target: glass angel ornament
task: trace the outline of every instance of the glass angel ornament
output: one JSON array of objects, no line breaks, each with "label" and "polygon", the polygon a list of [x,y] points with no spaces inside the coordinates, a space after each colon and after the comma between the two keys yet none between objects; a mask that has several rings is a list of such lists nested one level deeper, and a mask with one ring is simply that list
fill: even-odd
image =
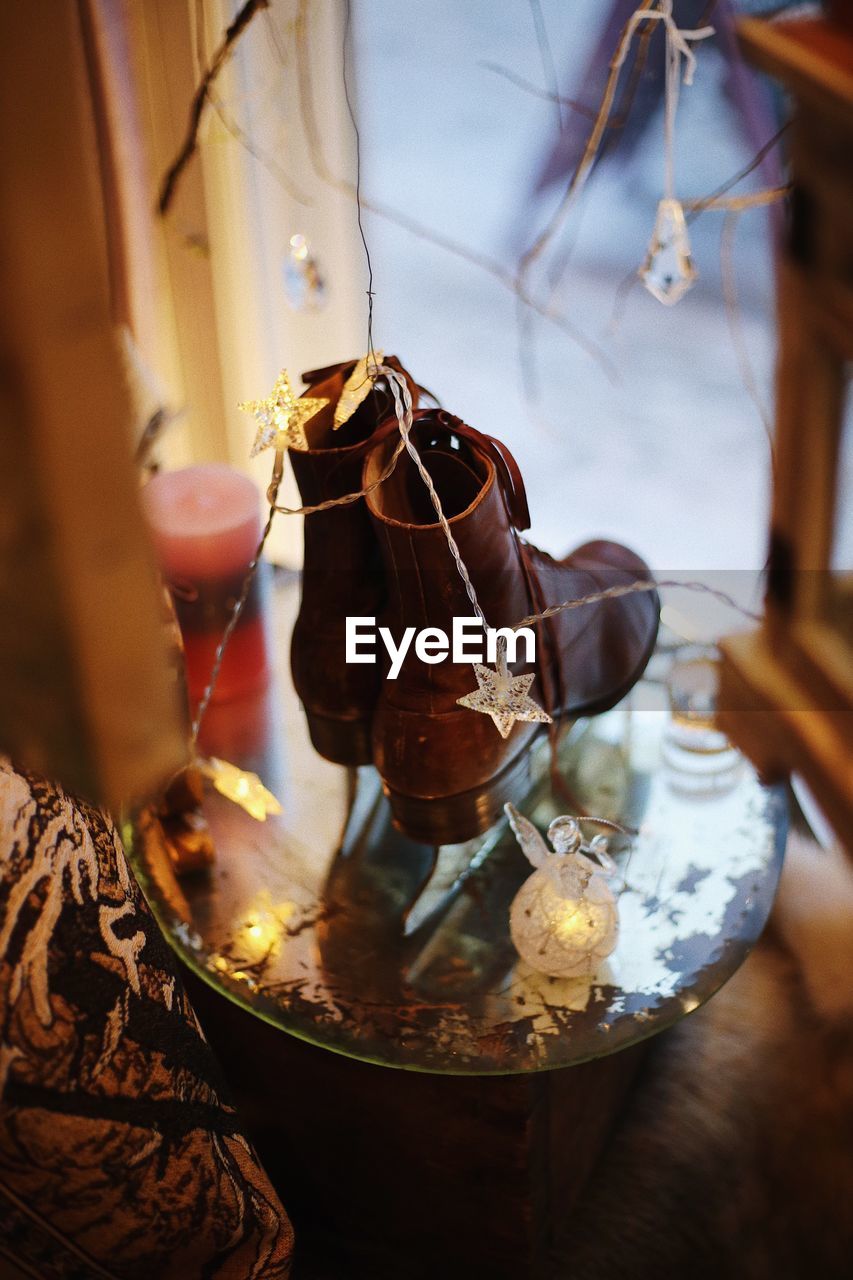
[{"label": "glass angel ornament", "polygon": [[555,818],[547,830],[553,853],[537,829],[509,803],[504,808],[519,845],[535,869],[516,894],[510,909],[510,934],[518,953],[532,968],[547,975],[562,978],[588,977],[615,948],[618,936],[618,907],[609,881],[617,869],[607,852],[607,838],[600,834],[585,844],[577,818],[566,815]]}]

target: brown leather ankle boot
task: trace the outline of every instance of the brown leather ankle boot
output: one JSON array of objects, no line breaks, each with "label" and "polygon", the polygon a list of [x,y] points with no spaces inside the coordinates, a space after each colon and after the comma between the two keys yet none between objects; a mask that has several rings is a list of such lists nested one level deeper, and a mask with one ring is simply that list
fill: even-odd
[{"label": "brown leather ankle boot", "polygon": [[[346,616],[376,616],[385,600],[384,576],[377,543],[363,500],[305,517],[301,603],[291,642],[291,667],[295,689],[303,704],[312,741],[319,754],[337,763],[358,766],[372,759],[370,727],[382,673],[377,667],[344,663]],[[330,400],[305,426],[309,449],[289,452],[303,506],[313,505],[360,490],[365,443],[393,407],[393,399],[384,379],[379,378],[370,394],[338,430],[333,430],[333,415],[345,382],[356,366],[354,361],[302,374],[309,388],[304,394]],[[384,362],[404,375],[415,405],[419,390],[394,356]]]},{"label": "brown leather ankle boot", "polygon": [[[503,804],[524,789],[531,741],[545,726],[517,721],[504,740],[489,715],[457,705],[459,697],[478,688],[472,665],[447,659],[428,665],[417,657],[412,642],[396,678],[384,680],[373,724],[374,755],[397,825],[412,838],[436,844],[461,842],[487,829],[499,817]],[[559,561],[523,541],[517,533],[529,525],[523,482],[507,449],[443,411],[415,412],[412,438],[431,476],[490,628],[507,627],[550,605],[651,576],[645,562],[624,547],[610,542],[591,542]],[[536,626],[536,662],[510,662],[511,674],[535,673],[529,695],[556,719],[601,711],[617,703],[639,678],[653,650],[657,634],[659,602],[656,593],[648,591],[563,612]],[[474,613],[424,484],[408,455],[404,454],[391,477],[365,499],[383,555],[389,597],[384,619],[398,646],[405,628],[439,628],[451,636],[454,617],[470,617]],[[383,426],[384,439],[367,455],[363,484],[377,479],[396,441],[396,423]]]}]

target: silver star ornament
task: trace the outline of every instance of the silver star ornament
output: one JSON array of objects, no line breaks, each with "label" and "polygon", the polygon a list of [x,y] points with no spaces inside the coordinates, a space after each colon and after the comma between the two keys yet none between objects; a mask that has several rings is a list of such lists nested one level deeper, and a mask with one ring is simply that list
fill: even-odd
[{"label": "silver star ornament", "polygon": [[490,716],[502,737],[508,737],[516,721],[551,723],[552,719],[528,694],[535,677],[533,673],[516,676],[511,675],[499,659],[496,671],[480,664],[473,664],[478,686],[476,690],[456,700],[459,705]]}]

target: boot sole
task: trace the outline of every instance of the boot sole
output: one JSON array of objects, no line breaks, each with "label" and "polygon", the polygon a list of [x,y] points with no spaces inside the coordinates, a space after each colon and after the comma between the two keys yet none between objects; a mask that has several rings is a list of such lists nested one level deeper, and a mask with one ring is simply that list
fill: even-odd
[{"label": "boot sole", "polygon": [[371,720],[344,720],[327,717],[305,709],[305,713],[310,739],[316,751],[324,758],[335,764],[351,767],[357,767],[372,763]]},{"label": "boot sole", "polygon": [[516,801],[531,781],[531,753],[528,746],[502,772],[479,787],[450,796],[432,799],[409,796],[395,791],[383,783],[383,790],[389,802],[393,823],[403,834],[418,842],[436,846],[461,843],[482,834],[491,828],[502,814],[504,803]]}]

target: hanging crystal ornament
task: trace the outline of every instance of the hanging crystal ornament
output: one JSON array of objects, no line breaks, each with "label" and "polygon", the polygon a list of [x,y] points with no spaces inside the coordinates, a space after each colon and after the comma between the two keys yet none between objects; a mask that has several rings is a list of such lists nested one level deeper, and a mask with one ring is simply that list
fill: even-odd
[{"label": "hanging crystal ornament", "polygon": [[333,430],[337,430],[350,419],[369,394],[384,359],[384,351],[374,351],[358,361],[349,377],[343,385],[342,392],[334,411]]},{"label": "hanging crystal ornament", "polygon": [[290,449],[304,451],[309,446],[303,425],[328,403],[328,399],[304,396],[298,397],[294,396],[287,371],[283,370],[277,378],[270,396],[263,400],[240,403],[239,409],[254,416],[258,425],[250,457],[254,456],[271,446],[278,452]]},{"label": "hanging crystal ornament", "polygon": [[317,260],[305,235],[298,233],[290,237],[288,252],[283,269],[285,292],[288,302],[293,310],[305,312],[318,311],[324,307],[327,299],[326,284]]},{"label": "hanging crystal ornament", "polygon": [[490,716],[503,738],[508,737],[516,721],[552,723],[552,719],[528,694],[535,677],[534,673],[517,676],[510,675],[506,658],[506,639],[502,636],[498,636],[496,671],[480,664],[473,664],[478,686],[476,690],[457,699],[458,705]]},{"label": "hanging crystal ornament", "polygon": [[692,30],[680,30],[672,15],[672,0],[659,0],[655,8],[636,10],[630,22],[635,26],[642,22],[657,20],[664,24],[666,39],[665,114],[664,146],[665,162],[664,197],[659,202],[653,234],[643,263],[638,273],[648,291],[665,305],[675,305],[692,286],[698,275],[693,262],[683,208],[674,191],[674,129],[684,57],[683,81],[687,85],[692,84],[696,59],[688,41],[704,40],[715,33],[711,25]]},{"label": "hanging crystal ornament", "polygon": [[[567,815],[554,818],[547,832],[554,848],[552,853],[538,830],[509,803],[504,808],[519,845],[535,869],[516,894],[510,909],[510,936],[520,956],[536,971],[558,978],[590,977],[601,962],[614,951],[618,937],[618,906],[609,881],[617,869],[607,852],[607,838],[600,834],[587,843],[583,840],[578,819]],[[604,823],[619,830],[618,823]]]},{"label": "hanging crystal ornament", "polygon": [[640,275],[647,290],[663,304],[672,305],[678,302],[691,287],[698,276],[692,257],[683,208],[678,200],[665,198],[660,201],[654,231]]}]

